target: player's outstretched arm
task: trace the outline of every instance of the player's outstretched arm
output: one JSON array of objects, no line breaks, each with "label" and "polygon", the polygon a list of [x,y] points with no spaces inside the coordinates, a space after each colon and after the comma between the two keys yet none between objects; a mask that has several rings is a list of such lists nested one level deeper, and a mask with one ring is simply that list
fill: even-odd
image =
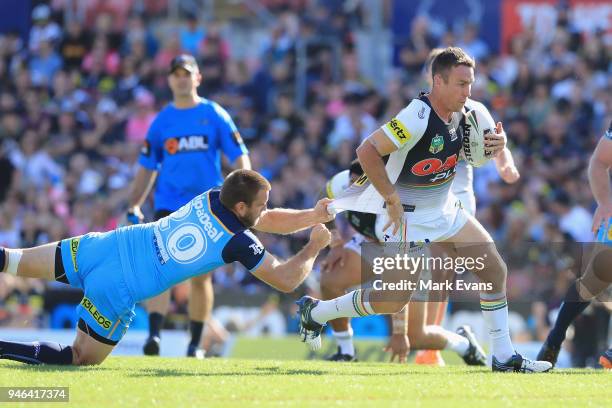
[{"label": "player's outstretched arm", "polygon": [[311,271],[315,260],[321,250],[329,244],[331,237],[331,233],[322,224],[318,224],[312,229],[309,241],[304,248],[291,258],[285,262],[281,262],[268,252],[262,264],[252,273],[259,279],[282,292],[289,293],[300,285]]},{"label": "player's outstretched arm", "polygon": [[311,209],[302,210],[286,209],[271,209],[263,212],[254,228],[259,231],[278,234],[289,234],[294,233],[320,223],[326,223],[332,220],[334,216],[329,214],[327,207],[333,200],[325,198],[318,201],[315,207]]},{"label": "player's outstretched arm", "polygon": [[606,223],[612,216],[612,192],[610,188],[610,179],[609,170],[612,165],[612,140],[604,137],[599,142],[590,160],[588,172],[589,182],[593,195],[598,205],[593,220],[592,229],[594,233],[598,230],[602,223]]}]

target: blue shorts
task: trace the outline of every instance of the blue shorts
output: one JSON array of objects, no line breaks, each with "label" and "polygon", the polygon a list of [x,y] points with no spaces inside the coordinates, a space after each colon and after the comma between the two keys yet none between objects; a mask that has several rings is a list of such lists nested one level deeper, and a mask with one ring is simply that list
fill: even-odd
[{"label": "blue shorts", "polygon": [[600,227],[597,234],[597,242],[604,243],[608,245],[612,245],[612,218],[610,218],[608,228],[605,228],[605,226],[603,223]]},{"label": "blue shorts", "polygon": [[124,335],[135,315],[134,310],[135,304],[125,282],[118,247],[116,233],[112,231],[105,233],[89,233],[83,236],[66,239],[61,241],[61,254],[66,276],[71,286],[82,289],[84,293],[83,299],[77,307],[77,313],[98,336],[109,340],[109,344],[118,342]]}]

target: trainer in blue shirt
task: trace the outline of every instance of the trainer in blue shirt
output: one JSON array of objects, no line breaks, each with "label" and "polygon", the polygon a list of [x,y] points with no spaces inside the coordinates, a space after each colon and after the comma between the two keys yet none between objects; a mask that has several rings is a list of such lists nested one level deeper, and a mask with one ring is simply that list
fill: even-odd
[{"label": "trainer in blue shirt", "polygon": [[[128,221],[132,223],[142,222],[143,216],[140,207],[148,195],[152,185],[156,179],[154,197],[155,221],[163,218],[187,203],[194,197],[222,183],[221,152],[239,169],[251,169],[247,150],[234,123],[227,112],[215,102],[199,97],[196,90],[203,79],[193,56],[183,54],[172,59],[168,81],[173,94],[173,102],[167,105],[156,117],[149,130],[139,158],[140,168],[135,178],[129,202]],[[210,274],[192,279],[188,310],[190,319],[191,340],[186,355],[202,359],[204,352],[199,347],[204,324],[212,312],[214,296]],[[150,300],[147,305],[149,313],[149,336],[143,348],[145,355],[160,355],[160,333],[170,300],[170,292],[166,291]]]}]

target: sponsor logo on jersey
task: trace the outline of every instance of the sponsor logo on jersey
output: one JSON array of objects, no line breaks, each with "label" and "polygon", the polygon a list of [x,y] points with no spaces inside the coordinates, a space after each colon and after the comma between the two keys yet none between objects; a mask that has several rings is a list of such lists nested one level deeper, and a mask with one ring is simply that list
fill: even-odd
[{"label": "sponsor logo on jersey", "polygon": [[437,158],[428,158],[420,161],[414,164],[411,169],[412,174],[423,177],[426,176],[435,175],[430,180],[431,183],[450,178],[455,172],[455,167],[457,163],[457,155],[454,154],[446,158],[444,162]]},{"label": "sponsor logo on jersey", "polygon": [[192,136],[185,136],[174,138],[168,138],[164,144],[164,148],[171,156],[177,153],[186,152],[204,151],[208,150],[208,137],[200,135],[194,135]]},{"label": "sponsor logo on jersey", "polygon": [[425,107],[422,107],[419,111],[417,115],[419,119],[424,119],[425,117]]},{"label": "sponsor logo on jersey", "polygon": [[436,135],[432,140],[429,148],[429,152],[433,154],[436,154],[443,150],[444,146],[444,139],[442,135],[436,134]]},{"label": "sponsor logo on jersey", "polygon": [[70,252],[73,265],[75,271],[78,271],[78,265],[77,267],[76,257],[80,241],[80,238],[73,238],[71,239],[70,240]]},{"label": "sponsor logo on jersey", "polygon": [[224,234],[223,230],[218,230],[214,225],[211,220],[211,218],[207,211],[204,210],[204,206],[203,202],[202,197],[198,197],[198,198],[194,200],[194,207],[199,221],[203,226],[205,231],[212,241],[216,243]]},{"label": "sponsor logo on jersey", "polygon": [[254,255],[258,255],[264,252],[264,247],[261,245],[257,243],[252,243],[254,244],[249,245],[249,248],[254,251],[253,252]]},{"label": "sponsor logo on jersey", "polygon": [[456,141],[457,139],[458,138],[456,129],[453,127],[452,126],[449,130],[450,137],[451,135],[450,141]]},{"label": "sponsor logo on jersey", "polygon": [[112,322],[98,311],[96,307],[87,297],[83,297],[81,304],[90,314],[99,325],[103,328],[108,330],[112,326]]},{"label": "sponsor logo on jersey", "polygon": [[391,120],[386,124],[387,129],[389,130],[400,145],[404,144],[412,137],[408,131],[405,127],[400,120],[395,118]]},{"label": "sponsor logo on jersey", "polygon": [[366,174],[365,173],[359,177],[354,183],[354,185],[359,186],[361,186],[365,184],[368,180],[368,178]]}]

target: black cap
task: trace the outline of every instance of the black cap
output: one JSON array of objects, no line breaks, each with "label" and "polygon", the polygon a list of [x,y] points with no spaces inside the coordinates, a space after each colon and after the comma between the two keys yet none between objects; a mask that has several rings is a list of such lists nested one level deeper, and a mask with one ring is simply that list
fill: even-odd
[{"label": "black cap", "polygon": [[199,69],[197,63],[194,57],[190,55],[186,54],[182,54],[172,59],[170,66],[170,73],[172,73],[178,68],[182,68],[191,73],[199,72]]}]

